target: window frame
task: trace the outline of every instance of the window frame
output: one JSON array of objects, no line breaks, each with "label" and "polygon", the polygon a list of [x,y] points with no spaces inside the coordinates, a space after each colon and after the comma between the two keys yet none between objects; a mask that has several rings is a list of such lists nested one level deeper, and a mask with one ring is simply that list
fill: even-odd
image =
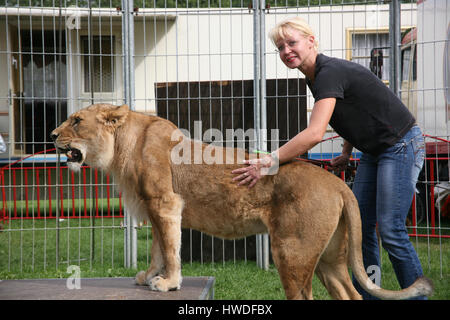
[{"label": "window frame", "polygon": [[[389,34],[389,28],[390,27],[386,26],[385,27],[369,28],[347,28],[346,31],[346,59],[349,61],[353,61],[354,58],[353,53],[353,43],[352,39],[354,34],[360,34],[358,35],[365,34],[369,35],[376,34]],[[403,26],[402,25],[401,30],[402,33],[407,30],[413,27],[411,26]],[[389,85],[389,80],[381,80],[387,85]]]},{"label": "window frame", "polygon": [[96,34],[92,35],[94,42],[96,38],[99,39],[108,37],[111,44],[112,40],[112,46],[113,52],[107,55],[112,58],[112,91],[86,91],[85,88],[86,71],[85,64],[85,58],[89,57],[89,53],[85,55],[85,43],[84,45],[85,39],[89,39],[89,35],[85,34],[80,34],[79,38],[80,48],[80,54],[81,58],[80,65],[81,70],[80,81],[80,94],[85,95],[95,94],[106,95],[112,95],[116,93],[119,85],[117,81],[118,59],[116,59],[118,49],[117,35],[113,33],[111,34]]}]

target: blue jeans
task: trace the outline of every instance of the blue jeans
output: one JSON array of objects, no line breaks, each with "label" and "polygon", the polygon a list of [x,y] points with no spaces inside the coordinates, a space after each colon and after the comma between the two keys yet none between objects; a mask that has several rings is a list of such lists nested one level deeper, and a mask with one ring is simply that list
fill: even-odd
[{"label": "blue jeans", "polygon": [[[393,146],[388,148],[382,154],[375,156],[362,154],[352,189],[358,201],[361,213],[362,225],[362,247],[363,259],[365,268],[372,280],[375,280],[373,272],[378,265],[378,276],[382,274],[376,230],[377,223],[382,245],[388,254],[401,288],[407,288],[420,276],[424,274],[416,252],[410,241],[406,227],[406,219],[413,197],[418,176],[423,166],[425,151],[424,139],[419,126],[415,126]],[[366,299],[376,299],[362,289],[354,277],[353,283],[358,292]]]}]

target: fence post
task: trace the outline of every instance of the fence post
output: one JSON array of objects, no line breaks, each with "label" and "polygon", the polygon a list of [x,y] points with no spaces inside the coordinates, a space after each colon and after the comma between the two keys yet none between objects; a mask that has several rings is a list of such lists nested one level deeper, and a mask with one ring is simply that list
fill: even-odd
[{"label": "fence post", "polygon": [[[134,104],[135,95],[134,88],[134,14],[134,0],[122,0],[122,41],[123,63],[124,99],[126,104],[133,110],[135,109]],[[137,268],[137,225],[135,219],[126,208],[124,211],[125,215],[124,219],[125,223],[124,246],[125,267],[130,268]]]},{"label": "fence post", "polygon": [[57,154],[56,171],[55,184],[56,188],[55,192],[56,210],[55,214],[56,234],[55,254],[56,258],[55,265],[56,265],[56,269],[57,271],[59,267],[59,263],[60,241],[60,228],[59,224],[60,214],[60,201],[59,197],[60,197],[58,190],[58,186],[60,179],[60,153],[58,149],[56,150]]},{"label": "fence post", "polygon": [[[253,23],[254,45],[254,125],[256,133],[256,146],[258,150],[267,151],[267,138],[266,99],[265,101],[266,89],[265,60],[265,18],[264,14],[265,0],[253,0]],[[257,266],[267,271],[269,263],[268,234],[256,235],[256,254]]]},{"label": "fence post", "polygon": [[[260,145],[260,107],[259,109],[260,101],[260,34],[260,27],[259,4],[259,0],[252,0],[253,14],[253,35],[254,39],[253,44],[253,55],[254,77],[253,86],[254,102],[253,106],[254,114],[254,128],[256,132],[256,143],[252,145],[259,149]],[[258,234],[256,237],[256,258],[257,266],[262,267],[262,236]]]},{"label": "fence post", "polygon": [[400,47],[401,43],[401,32],[400,9],[400,0],[391,0],[389,4],[389,41],[391,49],[389,57],[390,67],[389,82],[389,86],[392,91],[398,96],[400,96],[400,86],[401,64],[400,65],[401,57]]},{"label": "fence post", "polygon": [[[265,0],[261,0],[259,9],[260,15],[260,25],[261,29],[260,38],[260,54],[261,76],[260,97],[261,109],[261,123],[260,144],[261,142],[260,150],[267,151],[274,151],[272,150],[268,150],[267,145],[267,115],[266,92],[266,42],[265,19],[265,10],[266,4]],[[269,265],[269,237],[267,233],[262,235],[262,261],[261,268],[268,271]]]}]

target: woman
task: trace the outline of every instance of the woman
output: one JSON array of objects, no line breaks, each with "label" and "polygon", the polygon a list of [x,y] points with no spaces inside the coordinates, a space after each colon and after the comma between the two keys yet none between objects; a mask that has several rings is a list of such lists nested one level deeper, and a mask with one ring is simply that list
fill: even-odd
[{"label": "woman", "polygon": [[[307,23],[298,17],[285,20],[274,27],[269,36],[278,49],[280,57],[286,66],[292,69],[297,68],[305,75],[307,83],[315,99],[308,127],[266,158],[247,161],[248,166],[232,171],[237,175],[234,179],[240,185],[253,186],[277,160],[280,164],[287,162],[306,152],[321,141],[329,123],[344,140],[342,154],[331,161],[332,166],[343,169],[348,163],[353,147],[359,149],[362,154],[352,189],[359,203],[362,221],[363,245],[363,258],[366,270],[372,272],[380,267],[380,260],[376,229],[377,222],[382,245],[388,253],[401,287],[406,288],[424,273],[416,252],[410,241],[405,225],[406,217],[412,201],[416,182],[424,161],[424,142],[421,130],[415,123],[414,117],[391,90],[379,79],[366,68],[353,62],[329,57],[318,53],[318,45],[314,35]],[[358,283],[354,280],[354,284],[365,300],[373,298],[361,289]]]}]

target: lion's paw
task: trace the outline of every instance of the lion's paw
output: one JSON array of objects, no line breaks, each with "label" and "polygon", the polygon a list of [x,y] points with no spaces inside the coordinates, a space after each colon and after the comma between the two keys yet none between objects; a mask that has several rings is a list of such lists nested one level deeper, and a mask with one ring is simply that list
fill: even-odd
[{"label": "lion's paw", "polygon": [[155,291],[159,291],[163,292],[179,290],[181,286],[181,281],[175,281],[170,279],[166,279],[160,276],[157,276],[148,281],[148,285],[149,285],[151,290]]},{"label": "lion's paw", "polygon": [[139,272],[138,272],[135,278],[135,284],[138,285],[147,285],[146,274],[146,272],[145,271],[141,271]]}]

